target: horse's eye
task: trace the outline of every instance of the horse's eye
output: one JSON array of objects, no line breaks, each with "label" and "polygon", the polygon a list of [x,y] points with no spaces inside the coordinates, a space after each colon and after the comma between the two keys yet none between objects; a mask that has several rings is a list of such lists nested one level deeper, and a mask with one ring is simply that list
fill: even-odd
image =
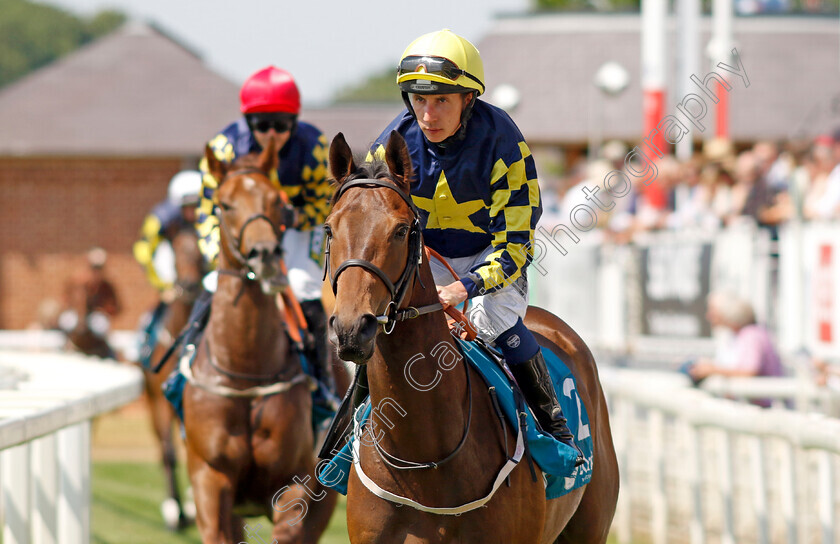
[{"label": "horse's eye", "polygon": [[409,227],[405,225],[403,225],[396,231],[395,236],[396,238],[401,239],[405,237],[408,233],[409,231]]},{"label": "horse's eye", "polygon": [[325,224],[323,227],[324,231],[324,233],[327,237],[331,237],[332,235],[332,230],[330,226]]},{"label": "horse's eye", "polygon": [[223,211],[229,211],[233,208],[232,207],[230,204],[223,202],[220,201],[219,205]]}]

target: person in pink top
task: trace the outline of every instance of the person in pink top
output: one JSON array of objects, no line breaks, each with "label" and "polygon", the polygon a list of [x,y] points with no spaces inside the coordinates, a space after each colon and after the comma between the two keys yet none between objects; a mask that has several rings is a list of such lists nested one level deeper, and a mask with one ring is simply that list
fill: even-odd
[{"label": "person in pink top", "polygon": [[[689,374],[696,383],[711,375],[720,375],[732,377],[775,377],[784,375],[780,357],[769,332],[764,326],[757,324],[752,304],[732,293],[716,292],[709,295],[708,300],[707,318],[713,327],[724,327],[730,329],[734,335],[733,340],[717,352],[714,359],[700,358],[688,369]],[[754,403],[767,408],[770,404],[770,400],[758,399]]]}]

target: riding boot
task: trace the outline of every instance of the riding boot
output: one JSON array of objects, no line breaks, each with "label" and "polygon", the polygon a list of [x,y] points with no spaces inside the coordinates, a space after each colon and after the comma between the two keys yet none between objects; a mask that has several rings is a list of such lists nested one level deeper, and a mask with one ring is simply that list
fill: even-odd
[{"label": "riding boot", "polygon": [[538,351],[536,355],[527,361],[521,363],[510,365],[510,369],[517,381],[526,401],[533,411],[536,418],[542,428],[564,444],[574,449],[577,453],[576,466],[583,464],[584,460],[583,453],[574,441],[574,436],[570,431],[558,400],[542,352]]}]

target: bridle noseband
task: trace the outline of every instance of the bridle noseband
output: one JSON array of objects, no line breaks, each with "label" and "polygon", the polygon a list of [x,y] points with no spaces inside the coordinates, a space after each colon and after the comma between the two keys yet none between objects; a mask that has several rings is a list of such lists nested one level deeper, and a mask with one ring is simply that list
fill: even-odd
[{"label": "bridle noseband", "polygon": [[408,291],[412,280],[415,276],[423,286],[419,271],[423,258],[423,245],[419,220],[420,214],[411,197],[391,182],[375,179],[358,179],[342,184],[336,194],[333,202],[334,206],[344,193],[351,188],[374,188],[383,187],[394,191],[410,208],[414,216],[409,233],[409,247],[406,265],[398,280],[394,282],[378,267],[369,261],[361,259],[349,259],[343,262],[332,272],[330,266],[330,251],[331,233],[326,232],[326,241],[324,279],[329,275],[333,293],[337,294],[337,282],[341,273],[352,267],[360,267],[372,273],[381,280],[388,290],[391,298],[384,314],[377,317],[377,322],[383,325],[384,332],[388,335],[392,332],[397,321],[415,318],[421,315],[443,309],[442,305],[437,303],[419,308],[411,307],[400,309]]}]

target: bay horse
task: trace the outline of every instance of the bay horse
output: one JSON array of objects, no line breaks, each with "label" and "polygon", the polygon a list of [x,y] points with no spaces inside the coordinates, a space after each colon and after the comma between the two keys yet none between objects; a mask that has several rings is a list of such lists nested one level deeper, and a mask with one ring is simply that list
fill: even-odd
[{"label": "bay horse", "polygon": [[171,531],[185,527],[192,516],[185,514],[176,474],[177,456],[172,432],[176,417],[173,407],[163,394],[162,385],[177,365],[177,357],[170,357],[159,369],[155,368],[188,322],[192,308],[201,290],[201,282],[204,271],[204,262],[198,246],[198,235],[192,226],[182,226],[172,238],[176,282],[174,286],[175,297],[168,305],[160,324],[157,341],[150,358],[151,367],[143,368],[145,389],[154,432],[160,448],[162,463],[167,484],[168,496],[161,506],[162,515],[167,526]]},{"label": "bay horse", "polygon": [[277,169],[277,154],[272,143],[258,156],[246,156],[229,166],[219,161],[209,147],[204,151],[210,173],[221,182],[216,192],[220,229],[217,289],[213,297],[209,321],[191,369],[179,368],[192,372],[183,391],[183,410],[188,468],[196,503],[196,522],[204,544],[234,544],[244,540],[243,515],[267,515],[273,522],[272,540],[278,543],[315,543],[327,525],[337,499],[335,492],[323,489],[314,474],[316,463],[311,415],[311,380],[305,373],[284,329],[275,294],[289,286],[282,258],[282,236],[289,217],[288,198],[269,180],[269,173]]},{"label": "bay horse", "polygon": [[[341,133],[330,144],[330,169],[338,184],[326,228],[329,256],[328,269],[336,295],[331,338],[341,359],[367,365],[371,407],[390,406],[386,418],[394,425],[378,426],[375,440],[360,440],[354,463],[359,462],[366,479],[380,488],[375,496],[360,477],[355,464],[351,467],[347,491],[347,524],[352,544],[388,543],[606,543],[617,500],[618,472],[606,405],[593,356],[582,340],[564,321],[544,310],[530,306],[525,321],[542,346],[548,347],[566,363],[577,379],[577,390],[587,409],[594,450],[593,474],[588,484],[548,502],[542,478],[533,479],[525,463],[518,464],[509,475],[509,486],[502,485],[484,506],[456,515],[446,515],[381,499],[381,490],[410,500],[428,509],[446,509],[468,504],[488,494],[496,474],[508,459],[505,447],[516,439],[508,425],[503,431],[481,377],[460,357],[441,379],[441,365],[435,363],[435,350],[459,353],[442,312],[428,260],[421,252],[422,243],[416,209],[410,201],[411,160],[404,139],[393,131],[386,147],[385,160],[357,166]],[[435,388],[420,390],[415,385],[436,382]],[[413,385],[407,380],[407,366],[411,366]]]},{"label": "bay horse", "polygon": [[65,285],[64,290],[65,308],[59,317],[58,324],[65,336],[67,349],[95,357],[117,359],[117,355],[110,345],[107,337],[110,326],[110,315],[100,308],[100,302],[104,301],[109,309],[116,307],[116,296],[110,283],[104,280],[97,284],[87,273],[73,276]]}]

